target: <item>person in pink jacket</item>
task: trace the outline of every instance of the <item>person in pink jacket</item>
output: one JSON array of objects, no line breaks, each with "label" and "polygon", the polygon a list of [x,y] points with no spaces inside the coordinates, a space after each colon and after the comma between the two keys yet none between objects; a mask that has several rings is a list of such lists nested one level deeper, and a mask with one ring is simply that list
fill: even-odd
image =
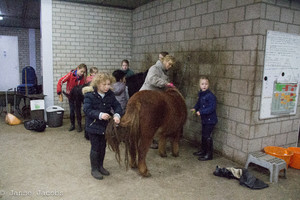
[{"label": "person in pink jacket", "polygon": [[98,68],[94,67],[91,67],[89,73],[90,71],[90,75],[87,77],[86,82],[86,83],[90,83],[94,77],[98,72]]}]

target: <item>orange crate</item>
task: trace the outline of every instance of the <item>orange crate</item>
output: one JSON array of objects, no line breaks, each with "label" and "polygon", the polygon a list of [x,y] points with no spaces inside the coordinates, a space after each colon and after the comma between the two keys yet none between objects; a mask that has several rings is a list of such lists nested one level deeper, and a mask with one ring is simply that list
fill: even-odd
[{"label": "orange crate", "polygon": [[272,146],[268,146],[264,148],[265,153],[266,153],[273,156],[283,159],[286,163],[287,165],[287,169],[290,162],[291,158],[293,154],[293,152],[282,147]]},{"label": "orange crate", "polygon": [[289,166],[294,167],[292,168],[300,169],[300,147],[289,147],[288,150],[292,151],[294,153],[292,157],[291,156],[291,160]]}]

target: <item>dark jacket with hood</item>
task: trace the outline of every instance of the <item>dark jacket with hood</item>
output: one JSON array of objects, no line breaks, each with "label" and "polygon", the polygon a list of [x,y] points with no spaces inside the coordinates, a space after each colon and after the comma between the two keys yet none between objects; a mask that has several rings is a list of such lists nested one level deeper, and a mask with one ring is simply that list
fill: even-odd
[{"label": "dark jacket with hood", "polygon": [[202,124],[217,124],[218,121],[216,113],[216,97],[209,89],[203,92],[201,90],[198,94],[198,100],[195,106],[194,107],[195,110],[200,112]]},{"label": "dark jacket with hood", "polygon": [[83,109],[85,113],[86,121],[85,129],[87,133],[95,134],[99,134],[100,135],[105,133],[105,130],[107,125],[109,121],[107,120],[99,119],[100,113],[109,113],[113,110],[115,114],[119,114],[119,116],[122,112],[122,109],[120,104],[115,97],[114,93],[110,90],[106,92],[104,97],[102,98],[98,92],[97,93],[97,89],[90,86],[83,88],[84,100]]}]

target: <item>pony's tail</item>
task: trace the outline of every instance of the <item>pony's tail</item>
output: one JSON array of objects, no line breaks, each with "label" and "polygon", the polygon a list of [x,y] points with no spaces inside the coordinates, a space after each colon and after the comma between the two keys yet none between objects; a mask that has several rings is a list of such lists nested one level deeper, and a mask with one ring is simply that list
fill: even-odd
[{"label": "pony's tail", "polygon": [[117,161],[119,164],[120,165],[121,158],[120,157],[120,150],[119,146],[121,141],[121,139],[117,131],[117,128],[115,122],[114,124],[114,120],[110,120],[110,121],[107,126],[106,130],[106,134],[105,135],[109,149],[113,150],[115,153],[115,157]]},{"label": "pony's tail", "polygon": [[131,104],[126,108],[126,112],[124,116],[122,118],[120,125],[123,127],[127,127],[129,131],[129,138],[128,138],[130,143],[129,144],[130,146],[134,145],[135,147],[135,149],[137,149],[140,138],[139,129],[140,129],[139,122],[139,115],[141,108],[141,103],[139,102],[135,102],[137,103]]},{"label": "pony's tail", "polygon": [[115,120],[110,120],[106,128],[106,134],[105,134],[107,142],[109,149],[113,150],[115,153],[115,157],[120,166],[121,161],[120,152],[120,147],[121,142],[125,142],[125,162],[126,170],[128,169],[129,163],[129,149],[134,145],[136,150],[138,145],[139,139],[139,114],[141,107],[141,105],[138,101],[137,103],[129,105],[124,116],[121,119],[121,121],[118,127],[116,125],[114,121]]}]

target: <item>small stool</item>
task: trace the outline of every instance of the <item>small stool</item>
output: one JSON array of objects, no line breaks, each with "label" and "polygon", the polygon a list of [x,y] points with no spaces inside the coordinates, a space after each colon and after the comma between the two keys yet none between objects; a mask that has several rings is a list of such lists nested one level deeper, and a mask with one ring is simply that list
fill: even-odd
[{"label": "small stool", "polygon": [[270,172],[270,182],[272,182],[272,181],[273,175],[274,177],[274,182],[278,182],[278,178],[280,170],[284,169],[284,176],[286,179],[286,174],[287,166],[285,161],[279,158],[272,156],[260,151],[257,152],[249,153],[247,161],[245,165],[246,170],[251,162],[262,167],[267,168]]}]

